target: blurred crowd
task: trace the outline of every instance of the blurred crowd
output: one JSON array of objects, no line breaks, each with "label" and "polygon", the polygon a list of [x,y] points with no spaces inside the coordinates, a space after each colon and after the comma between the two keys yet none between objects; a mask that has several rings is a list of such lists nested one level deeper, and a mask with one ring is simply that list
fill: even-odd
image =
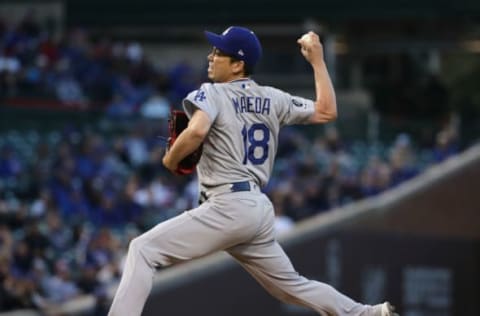
[{"label": "blurred crowd", "polygon": [[[0,134],[0,311],[22,308],[50,310],[62,303],[85,294],[93,294],[98,300],[96,315],[105,315],[106,289],[119,280],[129,240],[158,223],[197,205],[197,184],[194,176],[181,177],[169,175],[161,164],[165,141],[157,136],[166,134],[166,120],[141,120],[110,136],[94,130],[71,127],[43,132],[13,130]],[[136,43],[125,44],[104,39],[93,41],[83,29],[75,29],[63,36],[53,37],[53,31],[42,27],[29,14],[15,26],[0,22],[0,90],[3,97],[28,96],[38,98],[55,98],[66,104],[85,105],[106,104],[106,114],[111,117],[125,116],[142,111],[145,117],[164,118],[171,107],[196,85],[199,77],[186,65],[180,63],[167,72],[156,69],[143,55],[142,48]],[[414,177],[431,165],[443,161],[458,152],[458,136],[454,127],[448,126],[439,131],[430,144],[416,144],[408,134],[399,134],[391,144],[345,141],[334,125],[327,125],[323,133],[313,134],[291,126],[282,130],[276,163],[271,180],[264,190],[274,203],[277,214],[277,233],[281,234],[292,228],[295,222],[353,201],[376,195]]]},{"label": "blurred crowd", "polygon": [[95,38],[85,28],[75,27],[61,32],[56,22],[48,19],[45,23],[40,23],[35,15],[35,11],[30,11],[17,23],[6,23],[0,15],[0,98],[32,97],[57,100],[64,105],[94,109],[99,108],[106,108],[109,115],[116,116],[124,116],[140,112],[149,117],[160,117],[168,112],[170,104],[179,104],[184,95],[196,87],[201,77],[187,62],[181,61],[167,69],[160,69],[146,57],[141,45],[134,41],[115,41],[107,37]]},{"label": "blurred crowd", "polygon": [[[94,294],[99,298],[104,298],[106,288],[118,281],[129,240],[155,224],[197,205],[197,186],[195,177],[170,176],[161,165],[163,146],[159,144],[156,129],[145,123],[122,135],[117,135],[111,139],[96,133],[73,130],[58,131],[48,137],[32,137],[32,133],[3,135],[0,156],[0,310],[24,307],[46,309],[82,294]],[[440,131],[432,148],[417,148],[406,133],[399,135],[393,144],[344,143],[335,127],[330,126],[320,135],[314,137],[294,128],[283,129],[277,161],[271,181],[265,190],[274,203],[277,213],[278,235],[289,230],[297,221],[362,198],[374,196],[415,176],[430,165],[444,160],[458,152],[455,133],[450,129]],[[35,151],[25,156],[17,144],[28,143]]]}]

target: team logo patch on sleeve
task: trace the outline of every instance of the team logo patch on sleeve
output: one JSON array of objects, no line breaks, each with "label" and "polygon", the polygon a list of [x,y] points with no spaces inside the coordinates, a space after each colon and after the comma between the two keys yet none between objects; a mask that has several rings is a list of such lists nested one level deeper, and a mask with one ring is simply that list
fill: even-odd
[{"label": "team logo patch on sleeve", "polygon": [[201,90],[198,90],[194,98],[195,101],[197,101],[201,102],[205,100],[206,98],[205,92]]},{"label": "team logo patch on sleeve", "polygon": [[297,107],[302,107],[304,104],[300,101],[296,99],[292,99],[293,106],[294,105]]}]

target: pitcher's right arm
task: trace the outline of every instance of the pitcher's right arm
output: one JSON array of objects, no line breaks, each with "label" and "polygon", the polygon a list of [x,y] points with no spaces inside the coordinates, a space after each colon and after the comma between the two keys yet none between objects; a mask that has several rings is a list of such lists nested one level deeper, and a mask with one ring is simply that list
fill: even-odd
[{"label": "pitcher's right arm", "polygon": [[337,109],[335,92],[324,60],[323,49],[317,34],[313,32],[308,32],[301,37],[297,42],[301,47],[301,53],[311,65],[314,73],[315,89],[316,93],[315,110],[309,119],[309,123],[314,124],[324,123],[332,121],[337,118]]}]

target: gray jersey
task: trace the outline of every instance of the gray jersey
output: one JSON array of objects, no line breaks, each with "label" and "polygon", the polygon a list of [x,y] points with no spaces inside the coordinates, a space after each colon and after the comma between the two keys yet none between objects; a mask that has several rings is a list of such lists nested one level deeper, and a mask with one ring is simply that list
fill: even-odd
[{"label": "gray jersey", "polygon": [[266,185],[270,176],[278,146],[278,135],[280,127],[285,125],[306,123],[314,111],[314,101],[291,95],[281,90],[271,87],[259,85],[251,79],[243,79],[225,83],[205,83],[197,90],[190,93],[183,102],[184,108],[190,118],[196,107],[206,112],[213,124],[204,142],[203,153],[197,169],[200,184],[207,187],[248,180],[254,181],[262,186]]}]

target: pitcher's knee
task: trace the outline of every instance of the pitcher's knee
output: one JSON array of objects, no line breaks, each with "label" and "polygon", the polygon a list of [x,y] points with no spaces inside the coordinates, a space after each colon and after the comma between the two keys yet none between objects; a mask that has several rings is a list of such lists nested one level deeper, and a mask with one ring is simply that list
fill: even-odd
[{"label": "pitcher's knee", "polygon": [[136,260],[141,260],[145,262],[149,266],[152,268],[156,268],[161,266],[165,266],[169,264],[167,256],[165,256],[161,245],[153,244],[149,238],[146,238],[142,235],[137,237],[130,241],[129,247],[127,256],[136,258]]},{"label": "pitcher's knee", "polygon": [[143,259],[149,263],[150,261],[148,253],[148,243],[146,239],[141,236],[138,236],[130,241],[129,247],[128,250],[128,256],[132,256]]},{"label": "pitcher's knee", "polygon": [[141,236],[137,236],[139,237],[136,237],[130,241],[128,251],[131,252],[137,253],[137,252],[141,251],[143,244]]}]

